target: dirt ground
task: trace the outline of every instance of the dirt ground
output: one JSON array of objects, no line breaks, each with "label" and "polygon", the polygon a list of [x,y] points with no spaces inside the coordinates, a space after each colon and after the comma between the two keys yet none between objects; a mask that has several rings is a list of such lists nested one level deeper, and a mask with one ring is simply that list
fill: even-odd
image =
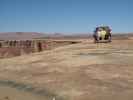
[{"label": "dirt ground", "polygon": [[[90,40],[82,40],[82,43],[68,45],[56,48],[52,50],[21,56],[8,59],[0,59],[0,81],[8,80],[8,83],[13,83],[27,84],[34,87],[33,91],[39,91],[39,93],[43,95],[46,100],[133,100],[133,40],[115,40],[111,43],[105,43],[95,44]],[[3,100],[6,100],[1,98],[2,97],[1,92],[2,91],[0,88],[0,99]],[[22,100],[20,99],[13,99],[16,100]],[[6,95],[11,97],[8,94]],[[40,100],[42,99],[37,99]]]},{"label": "dirt ground", "polygon": [[5,86],[0,86],[0,100],[46,100],[48,99],[44,98],[44,96],[35,95],[31,93],[24,91],[17,90],[17,89]]}]

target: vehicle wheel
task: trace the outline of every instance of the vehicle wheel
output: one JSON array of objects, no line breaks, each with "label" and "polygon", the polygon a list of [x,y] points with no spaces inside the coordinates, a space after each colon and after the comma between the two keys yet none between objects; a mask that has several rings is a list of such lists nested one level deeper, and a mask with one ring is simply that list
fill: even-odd
[{"label": "vehicle wheel", "polygon": [[113,42],[111,40],[111,36],[109,36],[109,40],[108,38],[109,42]]}]

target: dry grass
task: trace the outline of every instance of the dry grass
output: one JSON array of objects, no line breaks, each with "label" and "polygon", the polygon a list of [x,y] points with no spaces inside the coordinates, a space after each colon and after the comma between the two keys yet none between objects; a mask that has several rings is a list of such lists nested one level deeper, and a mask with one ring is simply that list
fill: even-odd
[{"label": "dry grass", "polygon": [[109,44],[93,44],[92,41],[82,40],[82,43],[74,44],[56,48],[52,50],[46,51],[40,53],[36,53],[13,58],[11,59],[0,59],[0,80],[10,80],[21,83],[29,84],[33,86],[38,88],[45,89],[51,92],[67,99],[68,100],[124,100],[132,100],[133,96],[133,66],[133,40],[115,40]]}]

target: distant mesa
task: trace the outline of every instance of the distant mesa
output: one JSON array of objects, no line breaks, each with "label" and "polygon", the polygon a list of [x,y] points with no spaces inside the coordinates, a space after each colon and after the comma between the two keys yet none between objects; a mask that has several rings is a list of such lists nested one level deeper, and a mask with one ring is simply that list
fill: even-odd
[{"label": "distant mesa", "polygon": [[[92,33],[80,33],[70,34],[56,33],[46,33],[32,32],[7,32],[3,33],[0,33],[0,41],[3,40],[28,40],[40,38],[40,39],[47,38],[47,39],[50,38],[54,38],[52,39],[56,38],[54,39],[65,38],[92,38]],[[129,37],[133,37],[133,33],[114,33],[112,34],[114,39],[114,37],[117,38],[123,38],[121,39],[125,38],[124,39],[128,37],[129,39]]]},{"label": "distant mesa", "polygon": [[45,36],[46,35],[42,33],[32,32],[8,32],[4,33],[0,33],[0,40],[28,40],[36,38],[40,38]]}]

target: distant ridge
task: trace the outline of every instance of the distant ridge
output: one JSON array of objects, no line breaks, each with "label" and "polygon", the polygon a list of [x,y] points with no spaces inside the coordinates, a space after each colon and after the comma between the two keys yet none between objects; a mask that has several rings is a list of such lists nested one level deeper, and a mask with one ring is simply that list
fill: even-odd
[{"label": "distant ridge", "polygon": [[[73,34],[70,34],[66,35],[68,34],[58,33],[46,33],[32,32],[4,32],[6,33],[2,32],[4,33],[0,33],[0,40],[25,40],[38,39],[51,38],[55,39],[53,38],[57,39],[64,38],[92,38],[93,33],[79,33],[75,34],[77,33]],[[112,36],[116,38],[122,38],[133,37],[133,33],[112,33]]]},{"label": "distant ridge", "polygon": [[6,33],[2,32],[4,33],[0,33],[0,40],[27,40],[36,38],[40,38],[45,36],[46,35],[42,33],[32,32],[4,32]]}]

